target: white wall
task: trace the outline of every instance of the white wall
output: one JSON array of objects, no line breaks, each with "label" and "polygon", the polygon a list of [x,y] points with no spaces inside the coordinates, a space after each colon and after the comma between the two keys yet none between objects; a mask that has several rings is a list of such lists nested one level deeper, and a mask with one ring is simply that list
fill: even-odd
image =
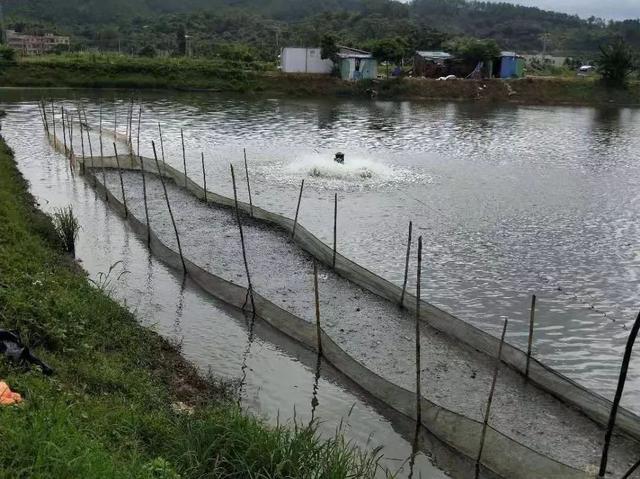
[{"label": "white wall", "polygon": [[328,59],[321,59],[321,48],[297,48],[287,47],[282,50],[281,57],[281,71],[289,73],[303,73],[326,74],[330,74],[333,68],[333,62]]}]

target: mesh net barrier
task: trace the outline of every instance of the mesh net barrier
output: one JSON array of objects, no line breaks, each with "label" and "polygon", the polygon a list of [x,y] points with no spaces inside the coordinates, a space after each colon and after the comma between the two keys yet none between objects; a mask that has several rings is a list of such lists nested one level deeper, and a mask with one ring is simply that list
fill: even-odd
[{"label": "mesh net barrier", "polygon": [[[487,433],[481,462],[486,471],[504,478],[545,477],[592,477],[586,472],[555,460],[524,445],[489,426]],[[349,355],[322,330],[323,357],[336,368],[374,397],[408,418],[415,419],[416,401],[415,393],[390,382],[369,369]],[[422,397],[422,425],[436,438],[473,462],[478,454],[482,423],[438,405]],[[531,358],[529,376],[531,382],[565,402],[574,406],[600,424],[606,424],[612,403]],[[111,207],[127,218],[136,234],[148,241],[151,251],[162,261],[176,269],[183,269],[183,264],[179,253],[165,245],[145,223],[126,210],[124,205],[101,181],[101,169],[116,169],[117,165],[115,157],[98,157],[90,164],[86,159],[87,172],[96,188],[107,197]],[[497,354],[500,340],[485,332],[422,300],[420,319],[434,328],[494,358]],[[257,316],[286,335],[313,350],[317,350],[317,334],[315,325],[283,309],[253,290]],[[337,253],[335,268],[337,273],[356,284],[391,302],[400,303],[402,289]],[[184,263],[188,275],[206,292],[231,305],[241,308],[246,305],[247,288],[228,281],[207,271],[185,258]],[[203,201],[206,194],[202,187],[179,171],[162,162],[159,170],[154,159],[135,156],[129,153],[119,156],[120,169],[138,171],[143,164],[145,172],[170,179]],[[333,260],[333,250],[298,223],[294,240],[298,246],[321,262],[331,264]],[[524,374],[527,354],[512,345],[504,344],[501,360],[515,370]],[[252,205],[253,217],[292,232],[294,220]],[[631,436],[640,439],[640,421],[636,415],[622,408],[618,413],[617,428]],[[207,202],[217,206],[234,207],[234,199],[207,191]],[[406,292],[403,306],[415,315],[416,297]],[[238,208],[248,215],[251,208],[249,204],[239,201]],[[56,141],[55,148],[64,152],[63,144]]]}]

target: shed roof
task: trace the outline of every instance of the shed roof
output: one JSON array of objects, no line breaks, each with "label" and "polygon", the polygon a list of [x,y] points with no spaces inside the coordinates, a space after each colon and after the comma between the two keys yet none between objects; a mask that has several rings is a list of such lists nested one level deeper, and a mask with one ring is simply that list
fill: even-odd
[{"label": "shed roof", "polygon": [[416,51],[416,54],[426,59],[440,60],[444,60],[454,58],[451,54],[441,51]]},{"label": "shed roof", "polygon": [[518,56],[516,52],[504,51],[501,52],[501,57],[516,57]]}]

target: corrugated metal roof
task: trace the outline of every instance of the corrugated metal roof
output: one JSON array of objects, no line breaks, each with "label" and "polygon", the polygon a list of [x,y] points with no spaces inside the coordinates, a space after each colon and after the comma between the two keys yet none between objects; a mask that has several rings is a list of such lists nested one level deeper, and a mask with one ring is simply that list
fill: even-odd
[{"label": "corrugated metal roof", "polygon": [[502,57],[516,57],[518,56],[516,52],[504,51],[502,51],[501,54]]},{"label": "corrugated metal roof", "polygon": [[416,53],[422,57],[424,58],[431,59],[441,59],[441,60],[454,58],[451,54],[441,51],[417,51]]}]

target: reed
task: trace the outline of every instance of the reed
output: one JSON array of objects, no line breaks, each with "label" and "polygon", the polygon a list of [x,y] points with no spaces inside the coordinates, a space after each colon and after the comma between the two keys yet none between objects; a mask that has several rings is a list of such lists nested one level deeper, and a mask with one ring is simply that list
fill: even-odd
[{"label": "reed", "polygon": [[65,252],[75,256],[76,246],[76,241],[80,227],[78,220],[73,212],[72,206],[65,207],[56,209],[53,215],[53,224],[56,232],[63,246]]}]

